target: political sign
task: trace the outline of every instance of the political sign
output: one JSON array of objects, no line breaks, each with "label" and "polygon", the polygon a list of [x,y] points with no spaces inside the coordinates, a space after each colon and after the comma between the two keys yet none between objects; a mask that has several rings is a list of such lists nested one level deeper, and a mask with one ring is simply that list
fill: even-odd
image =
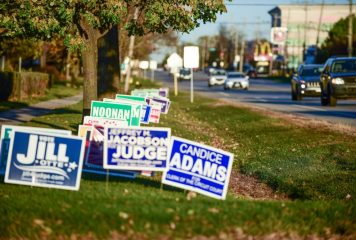
[{"label": "political sign", "polygon": [[141,123],[148,124],[149,122],[150,117],[152,108],[152,106],[148,105],[142,105],[142,111],[143,109],[141,117]]},{"label": "political sign", "polygon": [[167,153],[170,143],[170,129],[166,128],[132,127],[128,128],[106,127],[104,135],[104,169],[138,170],[164,171],[167,167]]},{"label": "political sign", "polygon": [[[110,99],[106,98],[103,99],[104,102],[114,102],[132,105],[141,105],[141,112],[140,114],[141,118],[140,119],[140,123],[148,124],[149,122],[149,114],[150,116],[151,107],[147,107],[146,98],[144,98],[138,97],[139,98],[135,100],[133,99],[137,96],[133,96],[134,98],[130,99],[125,97],[123,98]],[[128,96],[130,95],[125,95]],[[132,125],[135,126],[137,125]],[[136,109],[135,107],[134,109]]]},{"label": "political sign", "polygon": [[5,182],[9,183],[34,186],[74,190],[79,190],[80,182],[84,153],[85,144],[82,138],[75,136],[68,136],[56,134],[40,133],[23,130],[15,130],[11,139],[6,171],[5,176]]},{"label": "political sign", "polygon": [[140,102],[145,103],[146,101],[145,97],[136,96],[128,95],[120,94],[116,94],[116,97],[114,98],[119,99],[126,99]]},{"label": "political sign", "polygon": [[129,126],[140,126],[141,110],[142,106],[140,105],[126,104],[119,103],[112,101],[113,102],[108,102],[92,101],[91,106],[91,116],[93,117],[97,117],[109,119],[123,120],[126,121]]},{"label": "political sign", "polygon": [[166,114],[168,113],[169,108],[170,104],[170,100],[168,98],[160,97],[154,97],[150,98],[147,98],[150,105],[154,105],[157,104],[161,106],[161,113]]},{"label": "political sign", "polygon": [[13,130],[26,130],[44,133],[54,133],[66,135],[70,135],[72,134],[70,130],[62,130],[45,128],[31,127],[14,126],[8,125],[2,125],[1,127],[0,142],[0,175],[4,175],[5,173],[6,164],[8,156],[8,153],[10,145],[10,141],[12,134]]},{"label": "political sign", "polygon": [[169,88],[159,88],[159,96],[168,98],[169,96]]},{"label": "political sign", "polygon": [[97,117],[85,116],[83,120],[83,124],[86,125],[90,125],[90,126],[94,125],[107,126],[112,126],[127,127],[128,125],[127,121],[110,119],[106,119]]},{"label": "political sign", "polygon": [[83,172],[94,174],[114,176],[119,177],[123,177],[132,179],[136,177],[137,173],[135,172],[129,171],[111,170],[109,171],[103,168],[103,132],[104,128],[100,126],[79,126],[78,136],[85,138],[85,152],[83,168]]},{"label": "political sign", "polygon": [[145,97],[149,96],[148,95],[148,93],[146,92],[135,90],[134,89],[131,93],[132,96]]},{"label": "political sign", "polygon": [[233,160],[233,154],[205,145],[177,137],[171,137],[171,147],[168,155],[169,163],[168,171],[164,172],[162,178],[162,183],[173,186],[197,192],[218,199],[225,199],[226,197],[228,186]]},{"label": "political sign", "polygon": [[132,91],[131,94],[133,96],[151,97],[156,97],[154,96],[158,97],[160,96],[159,93],[160,90],[158,89],[136,89]]},{"label": "political sign", "polygon": [[152,105],[151,108],[151,113],[149,117],[149,122],[154,123],[159,123],[160,116],[161,112],[161,106],[159,105]]}]

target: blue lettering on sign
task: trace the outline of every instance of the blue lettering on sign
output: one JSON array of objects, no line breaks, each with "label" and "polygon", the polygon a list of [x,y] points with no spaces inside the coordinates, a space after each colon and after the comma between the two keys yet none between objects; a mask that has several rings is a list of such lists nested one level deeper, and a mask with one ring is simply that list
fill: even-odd
[{"label": "blue lettering on sign", "polygon": [[149,123],[149,119],[152,107],[149,105],[142,105],[142,110],[141,114],[142,112],[141,121],[142,123],[147,124]]},{"label": "blue lettering on sign", "polygon": [[63,136],[31,133],[29,132],[15,131],[10,145],[9,158],[6,171],[5,182],[37,186],[41,186],[65,189],[74,190],[78,191],[83,161],[84,142],[81,137]]},{"label": "blue lettering on sign", "polygon": [[202,194],[220,199],[225,199],[227,191],[231,169],[232,167],[233,155],[224,151],[176,137],[172,137],[171,150],[169,158],[169,170],[163,175],[162,182],[166,184],[198,192]]},{"label": "blue lettering on sign", "polygon": [[147,128],[143,127],[137,128],[119,128],[111,127],[106,129],[105,135],[104,154],[104,168],[111,169],[141,170],[162,171],[166,169],[167,167],[168,148],[170,144],[170,129],[166,128]]},{"label": "blue lettering on sign", "polygon": [[85,152],[83,168],[83,172],[91,173],[96,174],[113,176],[117,177],[121,177],[133,179],[137,176],[137,172],[132,171],[114,170],[109,171],[103,168],[103,155],[104,147],[103,149],[104,141],[104,129],[102,126],[96,125],[93,128],[94,134],[98,136],[91,138],[91,132],[87,131],[86,137]]}]

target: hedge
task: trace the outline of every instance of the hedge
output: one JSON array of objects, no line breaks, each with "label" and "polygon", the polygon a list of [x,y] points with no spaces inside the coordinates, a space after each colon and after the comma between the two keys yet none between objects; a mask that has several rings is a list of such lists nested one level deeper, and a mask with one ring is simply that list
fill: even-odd
[{"label": "hedge", "polygon": [[0,72],[0,100],[4,101],[13,100],[17,100],[15,101],[30,99],[34,96],[41,96],[45,94],[45,91],[51,84],[49,75],[45,73],[33,72]]}]

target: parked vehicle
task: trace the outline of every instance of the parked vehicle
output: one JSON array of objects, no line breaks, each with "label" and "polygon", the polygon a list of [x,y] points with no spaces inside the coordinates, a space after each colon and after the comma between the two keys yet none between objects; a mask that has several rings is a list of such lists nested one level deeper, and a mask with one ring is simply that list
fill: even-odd
[{"label": "parked vehicle", "polygon": [[356,57],[349,58],[343,57],[345,58],[329,58],[325,64],[320,78],[321,94],[321,105],[326,106],[336,106],[338,99],[351,99],[356,98]]},{"label": "parked vehicle", "polygon": [[216,85],[223,85],[225,83],[226,77],[226,71],[222,69],[218,69],[214,71],[213,71],[210,76],[208,82],[208,86],[210,87]]},{"label": "parked vehicle", "polygon": [[183,68],[179,70],[179,75],[178,79],[179,81],[186,80],[190,80],[192,77],[191,69]]},{"label": "parked vehicle", "polygon": [[239,72],[229,72],[228,71],[226,80],[224,84],[224,89],[226,90],[234,88],[240,88],[246,90],[250,89],[249,88],[249,77],[244,74],[245,73]]},{"label": "parked vehicle", "polygon": [[321,91],[320,86],[320,75],[323,68],[323,65],[311,64],[303,64],[299,66],[296,74],[294,74],[291,80],[291,96],[292,100],[301,100],[305,96],[320,96]]},{"label": "parked vehicle", "polygon": [[255,69],[256,68],[254,68],[250,65],[249,64],[245,64],[243,67],[243,72],[248,76],[250,77],[248,78],[257,78],[257,73]]},{"label": "parked vehicle", "polygon": [[255,69],[250,69],[245,72],[247,76],[248,74],[249,78],[257,78],[257,73]]}]

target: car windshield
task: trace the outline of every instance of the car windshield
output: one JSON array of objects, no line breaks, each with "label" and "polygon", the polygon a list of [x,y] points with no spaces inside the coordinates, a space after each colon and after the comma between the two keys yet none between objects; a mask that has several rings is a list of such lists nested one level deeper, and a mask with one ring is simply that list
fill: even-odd
[{"label": "car windshield", "polygon": [[231,78],[243,78],[246,77],[242,74],[229,74],[228,77]]},{"label": "car windshield", "polygon": [[188,69],[181,69],[180,72],[180,74],[186,75],[190,74],[190,70]]},{"label": "car windshield", "polygon": [[337,60],[333,63],[331,68],[331,72],[340,73],[356,72],[356,59],[352,59],[348,60]]},{"label": "car windshield", "polygon": [[213,72],[212,74],[213,76],[220,75],[226,75],[226,72],[222,70],[218,71],[220,70]]},{"label": "car windshield", "polygon": [[313,68],[304,68],[301,73],[301,76],[319,76],[321,74],[322,68],[323,67],[317,67]]}]

